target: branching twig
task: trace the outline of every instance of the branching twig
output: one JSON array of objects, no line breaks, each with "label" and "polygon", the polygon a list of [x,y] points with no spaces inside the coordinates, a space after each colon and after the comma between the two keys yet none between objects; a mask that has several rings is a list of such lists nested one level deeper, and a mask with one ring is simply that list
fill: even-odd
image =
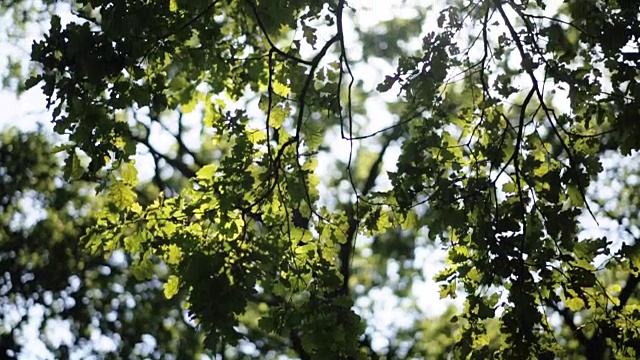
[{"label": "branching twig", "polygon": [[573,153],[563,139],[558,130],[551,115],[555,116],[555,112],[546,105],[544,97],[539,87],[537,79],[532,69],[530,64],[533,60],[527,54],[522,43],[509,18],[505,12],[502,6],[501,0],[496,0],[496,6],[508,29],[512,39],[516,45],[522,60],[525,65],[525,71],[529,76],[532,82],[532,86],[543,109],[551,127],[560,142],[568,157],[570,165],[570,169],[574,174],[574,179],[576,183],[587,210],[595,221],[597,222],[596,218],[588,203],[585,190],[585,186],[580,182],[578,166]]},{"label": "branching twig", "polygon": [[278,48],[273,42],[269,36],[265,26],[261,19],[257,8],[254,2],[250,0],[247,0],[247,2],[251,8],[257,23],[260,29],[263,33],[266,39],[270,46],[270,50],[272,50],[285,58],[293,61],[299,63],[311,66],[313,65],[313,61],[305,60],[297,57],[291,54],[285,52]]},{"label": "branching twig", "polygon": [[144,136],[136,135],[132,135],[132,139],[144,145],[149,151],[152,155],[161,158],[171,166],[182,173],[182,175],[188,178],[192,178],[196,176],[196,172],[190,168],[184,163],[178,159],[173,158],[159,151],[152,146],[149,139],[149,128],[145,126],[147,130],[147,134]]}]

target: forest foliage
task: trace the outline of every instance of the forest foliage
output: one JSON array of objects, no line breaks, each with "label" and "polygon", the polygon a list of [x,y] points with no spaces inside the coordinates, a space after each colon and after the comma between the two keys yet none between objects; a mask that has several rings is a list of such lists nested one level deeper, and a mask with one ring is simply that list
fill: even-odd
[{"label": "forest foliage", "polygon": [[[640,2],[618,0],[534,0],[450,1],[443,5],[398,0],[413,16],[392,18],[367,29],[350,1],[290,0],[112,0],[45,2],[70,5],[73,21],[67,21],[45,6],[29,8],[30,1],[2,1],[2,10],[22,25],[51,12],[44,37],[33,42],[28,80],[16,64],[3,76],[21,81],[14,89],[37,88],[45,95],[57,141],[41,133],[4,132],[0,144],[2,306],[21,311],[42,302],[48,318],[70,321],[74,344],[47,344],[57,358],[87,350],[93,327],[114,341],[116,350],[100,355],[109,358],[155,357],[191,358],[201,354],[225,354],[227,358],[376,359],[416,358],[505,359],[637,359],[640,355],[640,260],[636,161],[640,140],[640,92],[637,53],[640,40]],[[417,306],[420,296],[411,290],[425,276],[418,253],[446,250],[446,266],[436,276],[441,298],[464,299],[436,319]],[[409,326],[394,326],[381,347],[372,298],[377,291],[390,291],[411,318]],[[2,336],[5,352],[20,354],[20,323],[5,322]],[[43,215],[31,226],[26,221],[25,198],[41,204]],[[140,176],[142,152],[154,167],[149,178]],[[369,85],[376,63],[393,64]],[[154,337],[154,350],[145,354],[140,344],[145,336]],[[618,226],[603,235],[611,222]]]}]

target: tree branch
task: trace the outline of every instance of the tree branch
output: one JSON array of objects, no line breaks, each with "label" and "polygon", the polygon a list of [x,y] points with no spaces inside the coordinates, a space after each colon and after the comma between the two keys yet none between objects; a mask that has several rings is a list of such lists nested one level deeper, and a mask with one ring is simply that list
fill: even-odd
[{"label": "tree branch", "polygon": [[136,135],[132,135],[132,138],[136,141],[144,145],[149,151],[152,155],[162,159],[168,164],[188,178],[192,178],[196,176],[196,172],[190,168],[184,163],[178,159],[172,158],[156,149],[150,144],[149,137],[149,129],[146,125],[147,133],[145,136]]},{"label": "tree branch", "polygon": [[[355,237],[356,237],[360,219],[357,218],[357,209],[350,207],[347,212],[349,227],[346,236],[347,242],[340,247],[340,271],[343,277],[343,282],[338,294],[343,295],[348,294],[348,284],[351,272],[351,260],[355,245]],[[368,195],[373,188],[380,173],[383,158],[392,141],[397,140],[402,133],[402,127],[396,127],[392,133],[387,138],[375,161],[370,168],[368,176],[358,196],[359,197]]]},{"label": "tree branch", "polygon": [[585,335],[582,330],[577,327],[574,321],[574,314],[568,308],[560,309],[556,303],[549,299],[547,299],[547,305],[559,314],[560,314],[567,325],[575,335],[578,340],[583,346],[587,347],[590,341]]},{"label": "tree branch", "polygon": [[627,303],[633,294],[637,287],[640,282],[640,277],[634,274],[630,274],[623,289],[621,291],[619,295],[619,304],[612,308],[616,311],[621,311],[623,308]]},{"label": "tree branch", "polygon": [[304,348],[302,344],[301,340],[299,336],[295,330],[291,330],[290,333],[290,339],[292,343],[292,347],[295,352],[299,355],[301,360],[311,360],[311,356],[309,354]]}]

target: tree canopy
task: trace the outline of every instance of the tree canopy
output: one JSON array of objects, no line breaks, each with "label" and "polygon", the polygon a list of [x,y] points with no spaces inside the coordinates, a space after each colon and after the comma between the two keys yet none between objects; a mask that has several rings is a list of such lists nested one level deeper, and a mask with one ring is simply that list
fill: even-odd
[{"label": "tree canopy", "polygon": [[[1,305],[20,313],[41,302],[47,318],[67,320],[74,340],[65,346],[41,335],[57,358],[87,350],[109,358],[190,358],[205,354],[227,358],[376,359],[428,358],[441,359],[637,359],[640,355],[640,243],[637,152],[640,147],[639,71],[640,1],[579,0],[401,1],[377,5],[391,13],[375,24],[366,24],[366,6],[354,0],[47,1],[34,7],[29,0],[2,1],[17,23],[28,23],[36,16],[48,16],[50,26],[31,48],[32,71],[27,77],[15,64],[4,77],[43,92],[57,137],[6,130],[0,139]],[[418,284],[429,281],[427,255],[445,249],[445,264],[434,277],[442,297],[458,301],[442,314],[425,312]],[[6,322],[0,333],[7,354],[21,353],[19,323]],[[381,295],[406,317],[383,328],[379,323]],[[84,346],[95,328],[115,343],[113,352]],[[147,338],[155,339],[154,351],[141,351]],[[61,4],[71,7],[64,16],[52,9]],[[40,204],[29,214],[25,200]]]}]

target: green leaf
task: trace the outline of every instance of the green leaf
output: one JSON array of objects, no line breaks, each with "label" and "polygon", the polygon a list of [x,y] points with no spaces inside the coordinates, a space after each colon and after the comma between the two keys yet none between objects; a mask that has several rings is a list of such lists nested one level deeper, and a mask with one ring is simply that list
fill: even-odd
[{"label": "green leaf", "polygon": [[171,12],[175,12],[178,11],[178,4],[177,0],[170,0],[169,5],[169,9]]},{"label": "green leaf", "polygon": [[489,345],[490,340],[488,335],[486,334],[479,334],[474,340],[473,346],[478,349],[486,346]]},{"label": "green leaf", "polygon": [[277,81],[273,81],[273,85],[272,83],[274,93],[282,97],[288,97],[291,91],[290,87],[284,84],[283,84],[276,80]]},{"label": "green leaf", "polygon": [[569,198],[571,201],[572,205],[576,206],[577,207],[582,207],[584,204],[584,200],[582,194],[580,190],[577,186],[571,184],[567,187]]},{"label": "green leaf", "polygon": [[580,310],[584,309],[585,305],[584,301],[580,298],[578,297],[575,297],[565,300],[565,304],[567,308],[574,312],[580,311]]},{"label": "green leaf", "polygon": [[77,180],[81,178],[85,174],[85,169],[79,157],[74,150],[72,151],[66,161],[67,165],[65,169],[65,176],[70,179]]},{"label": "green leaf", "polygon": [[218,170],[218,166],[214,164],[208,164],[201,168],[197,173],[197,179],[202,180],[209,180],[213,179],[215,175]]},{"label": "green leaf", "polygon": [[608,292],[615,294],[619,294],[622,290],[622,288],[620,284],[613,284],[607,288]]},{"label": "green leaf", "polygon": [[138,181],[138,172],[136,168],[135,167],[135,162],[131,161],[129,162],[128,162],[123,165],[121,173],[123,182],[128,185],[133,187],[133,186],[137,185]]},{"label": "green leaf", "polygon": [[170,299],[178,293],[180,285],[180,281],[178,277],[174,275],[170,275],[163,287],[164,291],[164,294],[167,299]]},{"label": "green leaf", "polygon": [[274,106],[271,111],[269,120],[270,126],[271,126],[277,129],[281,127],[286,118],[289,114],[289,109],[287,105],[287,107],[279,106]]},{"label": "green leaf", "polygon": [[517,190],[516,188],[516,184],[512,182],[507,182],[509,183],[505,183],[502,187],[502,190],[506,193],[514,194]]},{"label": "green leaf", "polygon": [[167,264],[172,265],[178,265],[180,262],[182,258],[183,254],[181,248],[174,244],[170,244],[165,247],[165,254],[166,252],[165,260]]},{"label": "green leaf", "polygon": [[440,299],[443,299],[448,297],[454,300],[457,296],[457,282],[458,281],[454,280],[449,283],[440,285]]},{"label": "green leaf", "polygon": [[187,103],[182,104],[180,108],[183,114],[187,114],[193,112],[198,104],[199,100],[197,96],[193,96]]},{"label": "green leaf", "polygon": [[418,217],[415,211],[409,210],[405,216],[405,220],[402,224],[402,229],[405,230],[417,230],[418,222]]},{"label": "green leaf", "polygon": [[384,82],[379,84],[376,89],[377,91],[381,92],[385,92],[391,89],[397,79],[396,77],[388,76],[386,76]]}]

